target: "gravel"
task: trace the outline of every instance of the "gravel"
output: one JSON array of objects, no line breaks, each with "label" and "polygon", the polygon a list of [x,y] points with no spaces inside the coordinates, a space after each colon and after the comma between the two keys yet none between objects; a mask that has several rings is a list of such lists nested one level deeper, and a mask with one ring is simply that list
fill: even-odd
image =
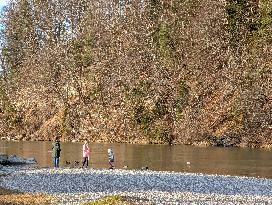
[{"label": "gravel", "polygon": [[267,205],[272,204],[272,179],[247,177],[212,175],[185,173],[150,171],[129,170],[81,169],[74,169],[64,168],[54,169],[48,168],[46,169],[30,169],[9,171],[9,175],[0,178],[0,186],[10,189],[15,189],[24,192],[40,192],[50,194],[54,196],[54,202],[61,205],[76,204],[94,200],[109,195],[121,195],[138,204],[221,204],[258,204]]}]

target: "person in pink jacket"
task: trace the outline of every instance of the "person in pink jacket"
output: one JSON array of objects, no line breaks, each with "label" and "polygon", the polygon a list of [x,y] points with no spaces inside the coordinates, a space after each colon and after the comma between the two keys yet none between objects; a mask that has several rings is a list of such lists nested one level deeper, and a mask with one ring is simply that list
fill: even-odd
[{"label": "person in pink jacket", "polygon": [[85,141],[83,147],[83,160],[82,169],[85,165],[87,169],[89,162],[90,149],[88,145],[88,143],[89,142]]}]

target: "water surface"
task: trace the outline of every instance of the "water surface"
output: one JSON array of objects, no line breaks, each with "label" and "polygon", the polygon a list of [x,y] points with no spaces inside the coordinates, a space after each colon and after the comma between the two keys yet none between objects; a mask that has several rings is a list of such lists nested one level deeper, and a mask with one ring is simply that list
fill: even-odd
[{"label": "water surface", "polygon": [[[249,176],[272,178],[272,152],[267,150],[243,148],[198,147],[181,145],[170,146],[166,145],[145,145],[123,144],[104,144],[95,143],[90,144],[91,152],[90,167],[95,168],[108,168],[107,150],[110,146],[114,150],[116,160],[115,164],[116,168],[121,168],[128,165],[128,169],[139,169],[146,166],[150,169],[155,170],[169,171],[188,172],[214,174]],[[52,146],[52,142],[20,141],[22,142],[6,141],[0,141],[0,153],[14,154],[25,157],[34,157],[38,162],[40,167],[47,167],[52,166],[52,160],[51,156]],[[61,142],[62,153],[61,153],[60,166],[66,166],[66,160],[72,164],[76,161],[82,161],[82,143]]]}]

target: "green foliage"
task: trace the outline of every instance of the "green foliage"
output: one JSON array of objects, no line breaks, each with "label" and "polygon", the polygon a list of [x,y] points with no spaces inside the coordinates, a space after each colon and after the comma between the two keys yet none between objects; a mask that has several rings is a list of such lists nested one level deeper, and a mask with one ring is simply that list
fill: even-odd
[{"label": "green foliage", "polygon": [[240,31],[241,24],[243,23],[243,17],[246,7],[246,0],[228,0],[227,3],[226,9],[228,24],[228,29],[229,31],[232,36],[232,41],[235,41]]},{"label": "green foliage", "polygon": [[118,196],[108,196],[93,202],[85,203],[82,205],[134,205],[131,203],[129,203],[125,201],[123,197],[116,195]]},{"label": "green foliage", "polygon": [[172,131],[170,126],[172,118],[171,116],[170,110],[176,110],[176,117],[180,117],[183,109],[185,106],[188,100],[189,91],[188,87],[184,81],[180,81],[178,85],[178,91],[175,103],[172,105],[167,101],[167,97],[163,94],[159,96],[155,99],[149,97],[151,90],[150,91],[151,85],[149,82],[142,81],[136,86],[132,90],[129,98],[133,106],[132,113],[132,119],[135,124],[141,131],[149,142],[150,143],[166,143],[164,142],[171,143],[171,135]]},{"label": "green foliage", "polygon": [[272,23],[272,2],[271,5],[267,4],[262,4],[261,9],[260,7],[261,13],[260,17],[251,23],[250,22],[249,27],[250,31],[255,33],[260,36],[261,36],[266,33],[266,29],[270,27],[271,27]]},{"label": "green foliage", "polygon": [[140,106],[134,108],[134,119],[136,123],[136,124],[140,129],[146,138],[149,142],[150,143],[156,142],[157,143],[162,143],[169,142],[169,138],[170,136],[171,130],[168,123],[164,121],[163,117],[167,115],[168,113],[167,109],[167,105],[162,102],[164,101],[158,100],[155,104],[155,105],[154,109],[150,110],[148,110],[145,106],[141,105],[138,105]]},{"label": "green foliage", "polygon": [[71,49],[70,51],[72,55],[74,60],[77,67],[87,67],[90,65],[91,65],[93,59],[92,58],[92,47],[94,44],[94,39],[90,37],[86,37],[85,39],[74,40],[72,44]]},{"label": "green foliage", "polygon": [[170,144],[171,142],[171,128],[169,128],[169,125],[166,125],[162,123],[161,123],[157,125],[156,126],[154,129],[153,134],[149,140],[150,140],[150,142],[154,141],[154,140],[158,143],[166,143],[166,142]]},{"label": "green foliage", "polygon": [[161,2],[161,0],[150,0],[150,18],[154,21],[158,21],[159,15],[161,12],[162,7]]},{"label": "green foliage", "polygon": [[176,115],[177,119],[181,118],[183,109],[188,101],[189,94],[189,90],[187,85],[186,85],[185,81],[180,81],[178,85],[178,93],[175,105]]},{"label": "green foliage", "polygon": [[165,23],[161,23],[159,27],[158,36],[158,40],[160,56],[161,63],[166,66],[169,65],[171,56],[171,50],[170,43],[171,43],[170,39],[169,30],[166,24]]},{"label": "green foliage", "polygon": [[151,134],[152,128],[151,129],[153,122],[154,124],[155,118],[153,111],[145,105],[145,100],[148,96],[150,94],[150,90],[151,84],[149,81],[140,81],[138,85],[137,85],[130,91],[128,96],[127,97],[130,102],[131,102],[132,106],[132,119],[134,123],[141,131],[148,139]]},{"label": "green foliage", "polygon": [[155,102],[155,106],[153,110],[153,113],[156,118],[160,118],[166,115],[167,113],[168,115],[168,111],[166,99],[162,98],[160,98]]},{"label": "green foliage", "polygon": [[89,92],[87,96],[88,99],[92,101],[96,100],[97,99],[99,94],[101,91],[101,89],[97,88],[98,89],[94,89]]},{"label": "green foliage", "polygon": [[140,81],[138,85],[133,88],[130,95],[132,99],[138,101],[142,101],[143,99],[144,98],[148,96],[150,90],[151,84],[151,82],[149,81]]},{"label": "green foliage", "polygon": [[263,34],[263,33],[266,29],[270,27],[271,29],[272,23],[272,2],[268,0],[261,0],[260,3],[260,13],[261,13],[259,21],[259,28],[258,30],[259,34]]},{"label": "green foliage", "polygon": [[272,3],[266,0],[260,0],[260,8],[255,7],[255,2],[248,2],[245,0],[228,0],[227,2],[226,11],[228,23],[228,29],[231,35],[231,40],[234,46],[235,44],[236,46],[242,33],[246,33],[248,37],[256,34],[261,34],[266,28],[272,24]]},{"label": "green foliage", "polygon": [[160,5],[161,1],[162,0],[150,0],[150,4],[152,7],[156,7],[156,6]]},{"label": "green foliage", "polygon": [[140,126],[141,130],[146,134],[148,134],[150,129],[150,127],[153,121],[154,121],[154,117],[153,113],[146,109],[146,107],[140,104],[134,107],[134,113],[133,111],[134,116],[133,116],[135,121],[138,126]]},{"label": "green foliage", "polygon": [[8,48],[4,47],[5,48],[2,48],[1,54],[2,56],[7,58],[9,56],[9,52]]}]

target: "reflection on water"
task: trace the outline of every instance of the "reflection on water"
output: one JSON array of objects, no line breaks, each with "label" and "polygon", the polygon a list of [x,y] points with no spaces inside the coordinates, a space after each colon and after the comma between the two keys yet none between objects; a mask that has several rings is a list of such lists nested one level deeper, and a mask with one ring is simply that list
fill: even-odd
[{"label": "reflection on water", "polygon": [[[193,172],[213,174],[239,175],[272,178],[272,156],[270,151],[255,149],[224,148],[210,147],[204,148],[180,145],[173,146],[161,145],[142,145],[120,144],[90,144],[91,150],[91,167],[96,168],[108,168],[107,155],[107,148],[112,147],[116,156],[116,160],[115,164],[116,168],[121,168],[126,165],[130,169],[139,169],[144,166],[148,166],[151,170],[161,170],[185,172]],[[45,167],[52,166],[51,149],[52,151],[52,142],[30,142],[24,141],[20,142],[0,141],[0,153],[13,154],[25,157],[35,157],[41,167]],[[61,153],[60,166],[65,166],[65,161],[73,162],[76,161],[82,161],[82,147],[83,143],[63,143],[61,145],[62,151]]]}]

